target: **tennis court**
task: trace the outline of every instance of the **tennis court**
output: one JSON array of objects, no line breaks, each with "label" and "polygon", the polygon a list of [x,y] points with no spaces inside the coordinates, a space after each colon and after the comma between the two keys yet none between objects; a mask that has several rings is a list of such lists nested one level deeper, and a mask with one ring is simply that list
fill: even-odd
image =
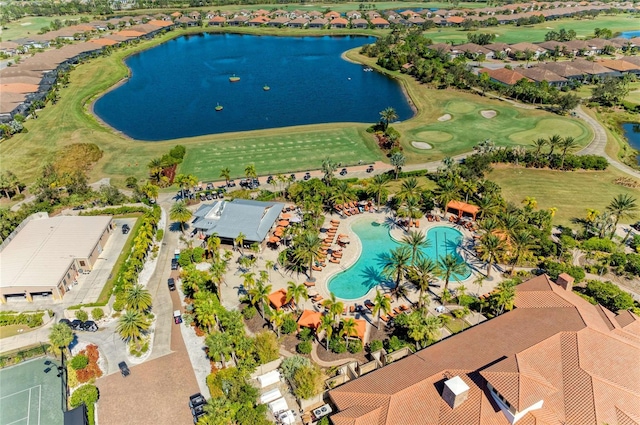
[{"label": "tennis court", "polygon": [[61,378],[57,377],[57,373],[55,367],[46,375],[43,370],[47,367],[44,363],[45,357],[0,370],[0,425],[63,425],[63,415],[61,407]]}]

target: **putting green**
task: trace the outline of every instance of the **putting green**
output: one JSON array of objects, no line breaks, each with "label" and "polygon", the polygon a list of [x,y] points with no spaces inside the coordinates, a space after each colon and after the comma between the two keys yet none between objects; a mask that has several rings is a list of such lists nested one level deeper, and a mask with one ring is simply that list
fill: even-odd
[{"label": "putting green", "polygon": [[528,145],[534,140],[540,138],[547,138],[555,134],[559,134],[563,137],[574,137],[577,141],[585,137],[589,134],[587,130],[574,122],[566,120],[551,118],[547,118],[539,121],[534,128],[514,133],[509,136],[509,139],[518,144]]},{"label": "putting green", "polygon": [[415,137],[417,141],[422,141],[427,142],[430,144],[447,142],[453,138],[452,134],[442,131],[422,131],[424,132],[417,133]]},{"label": "putting green", "polygon": [[478,105],[466,102],[454,100],[449,102],[445,105],[444,110],[452,114],[463,114],[470,113],[477,109]]}]

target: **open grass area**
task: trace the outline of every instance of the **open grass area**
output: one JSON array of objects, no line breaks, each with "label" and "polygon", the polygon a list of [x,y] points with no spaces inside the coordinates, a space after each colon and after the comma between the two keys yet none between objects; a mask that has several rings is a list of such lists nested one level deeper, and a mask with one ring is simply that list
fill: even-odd
[{"label": "open grass area", "polygon": [[[63,22],[66,20],[79,20],[84,15],[69,15],[67,16],[54,16],[50,17],[42,16],[35,16],[25,17],[5,25],[0,31],[0,35],[3,41],[11,40],[28,37],[28,36],[38,34],[41,28],[49,26],[51,22],[57,19]],[[91,16],[85,14],[84,16],[91,18]]]},{"label": "open grass area", "polygon": [[[626,14],[611,16],[600,16],[596,19],[584,19],[570,18],[544,22],[539,24],[519,27],[512,25],[505,25],[481,29],[477,32],[497,34],[496,41],[505,43],[532,42],[543,42],[546,33],[552,30],[558,30],[562,28],[575,30],[579,38],[593,36],[594,28],[607,28],[615,32],[620,32],[640,29],[640,17]],[[447,27],[427,30],[424,35],[436,42],[453,42],[457,43],[466,42],[468,32],[460,28]]]},{"label": "open grass area", "polygon": [[618,194],[627,194],[636,198],[640,198],[638,189],[633,189],[614,184],[614,180],[619,177],[629,177],[611,166],[607,171],[580,171],[568,172],[533,169],[512,166],[496,165],[487,178],[502,186],[502,194],[507,201],[520,205],[524,197],[534,197],[538,203],[538,208],[544,209],[554,207],[558,208],[554,220],[554,224],[565,225],[571,225],[572,219],[585,217],[587,208],[593,208],[603,212],[612,199]]},{"label": "open grass area", "polygon": [[17,335],[23,333],[27,332],[31,329],[29,326],[22,324],[13,324],[15,325],[0,326],[0,339]]},{"label": "open grass area", "polygon": [[444,326],[453,334],[457,333],[465,329],[470,327],[469,323],[467,323],[464,319],[456,318],[452,315],[448,314],[446,315],[449,319]]}]

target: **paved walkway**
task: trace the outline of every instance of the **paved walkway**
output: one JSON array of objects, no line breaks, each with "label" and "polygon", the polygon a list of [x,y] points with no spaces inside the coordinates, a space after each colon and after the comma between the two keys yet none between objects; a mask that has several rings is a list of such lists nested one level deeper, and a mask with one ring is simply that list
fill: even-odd
[{"label": "paved walkway", "polygon": [[327,367],[340,366],[351,362],[358,361],[354,358],[345,358],[330,362],[321,360],[317,354],[317,350],[320,344],[318,341],[314,340],[313,343],[312,350],[310,354],[312,360],[317,364],[322,367]]}]

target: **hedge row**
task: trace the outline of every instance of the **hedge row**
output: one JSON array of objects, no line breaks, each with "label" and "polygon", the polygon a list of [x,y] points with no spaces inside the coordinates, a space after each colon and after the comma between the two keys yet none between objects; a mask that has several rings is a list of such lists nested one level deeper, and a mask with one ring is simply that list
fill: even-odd
[{"label": "hedge row", "polygon": [[106,208],[97,210],[85,211],[80,212],[79,215],[84,216],[112,215],[115,216],[120,215],[124,215],[134,213],[143,213],[149,210],[149,207],[139,206],[123,206],[119,207]]},{"label": "hedge row", "polygon": [[43,323],[43,311],[38,313],[28,314],[24,313],[16,314],[10,314],[0,313],[0,326],[5,326],[18,324],[22,324],[26,325],[31,328],[40,327]]}]

